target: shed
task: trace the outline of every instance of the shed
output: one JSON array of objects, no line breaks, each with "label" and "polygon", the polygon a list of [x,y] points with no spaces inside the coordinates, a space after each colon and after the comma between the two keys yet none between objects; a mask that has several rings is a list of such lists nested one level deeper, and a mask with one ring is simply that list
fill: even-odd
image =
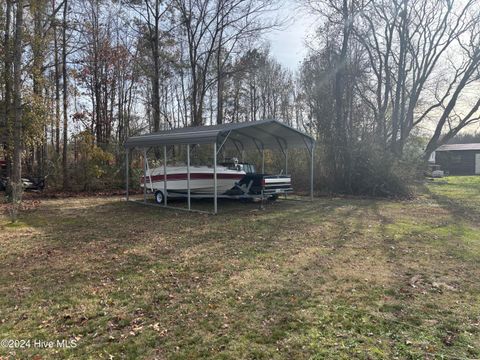
[{"label": "shed", "polygon": [[480,143],[471,143],[467,144],[451,144],[443,145],[435,151],[435,160],[436,164],[440,165],[442,170],[446,171],[452,175],[480,175]]},{"label": "shed", "polygon": [[[128,155],[130,149],[142,149],[145,162],[147,162],[147,152],[149,148],[162,146],[164,155],[163,163],[165,167],[167,162],[167,145],[183,145],[187,147],[188,167],[190,162],[189,156],[191,145],[202,144],[213,144],[213,168],[217,168],[217,156],[223,148],[229,148],[240,152],[251,149],[257,149],[262,155],[262,172],[264,168],[264,150],[269,149],[281,152],[285,159],[285,172],[288,168],[288,150],[295,148],[304,148],[308,150],[310,157],[310,198],[313,199],[314,153],[315,141],[313,137],[276,120],[263,120],[254,122],[234,123],[207,126],[189,127],[162,131],[128,138],[125,144],[126,150],[126,196],[129,200],[128,178],[129,164]],[[215,171],[213,180],[215,190],[213,195],[214,208],[212,213],[217,214],[218,210],[217,202],[218,198],[216,189],[217,183],[217,176]],[[146,189],[144,185],[144,203],[146,203]],[[190,211],[190,192],[189,190],[188,205]],[[147,172],[144,166],[144,177]],[[166,204],[162,206],[168,207]]]}]

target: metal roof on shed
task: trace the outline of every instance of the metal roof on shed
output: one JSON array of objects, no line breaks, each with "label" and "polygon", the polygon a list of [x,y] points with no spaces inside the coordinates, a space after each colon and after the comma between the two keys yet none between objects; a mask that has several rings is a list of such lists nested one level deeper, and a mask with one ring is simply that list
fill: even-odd
[{"label": "metal roof on shed", "polygon": [[253,122],[233,123],[209,126],[191,127],[181,128],[136,136],[128,138],[125,144],[125,148],[132,148],[137,147],[141,148],[150,147],[161,145],[192,144],[203,144],[212,143],[223,144],[223,146],[232,148],[237,147],[247,150],[252,147],[268,148],[273,149],[278,148],[313,147],[315,142],[312,137],[304,133],[276,120],[263,120]]},{"label": "metal roof on shed", "polygon": [[470,143],[466,144],[448,144],[440,146],[436,151],[467,151],[476,150],[480,151],[480,143]]}]

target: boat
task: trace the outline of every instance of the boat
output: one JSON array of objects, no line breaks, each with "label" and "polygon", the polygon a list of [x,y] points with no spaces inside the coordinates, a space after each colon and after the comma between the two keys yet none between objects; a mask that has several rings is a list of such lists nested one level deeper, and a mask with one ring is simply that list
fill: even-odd
[{"label": "boat", "polygon": [[[228,198],[261,198],[265,197],[275,199],[280,194],[284,194],[293,190],[291,186],[291,177],[287,175],[272,175],[257,173],[254,165],[246,163],[239,163],[235,157],[233,160],[221,163],[216,167],[217,179],[217,195]],[[190,186],[188,184],[188,166],[166,166],[166,185],[165,183],[164,166],[155,168],[147,169],[145,178],[141,177],[140,181],[141,187],[145,185],[147,190],[155,194],[155,201],[159,204],[163,202],[166,188],[168,197],[185,197],[188,193],[188,188],[190,187],[190,196],[198,197],[211,197],[214,193],[214,168],[210,166],[190,166]]]},{"label": "boat", "polygon": [[[190,166],[190,191],[191,195],[210,195],[214,193],[214,168],[210,166]],[[175,196],[175,194],[187,194],[188,190],[188,171],[186,166],[166,166],[166,187],[168,196]],[[235,184],[243,178],[247,173],[239,167],[216,166],[217,180],[217,194],[223,194],[235,187]],[[165,178],[163,166],[147,170],[146,175],[146,182],[142,175],[140,183],[143,188],[145,181],[147,189],[154,193],[159,191],[163,192],[165,188],[164,183]]]}]

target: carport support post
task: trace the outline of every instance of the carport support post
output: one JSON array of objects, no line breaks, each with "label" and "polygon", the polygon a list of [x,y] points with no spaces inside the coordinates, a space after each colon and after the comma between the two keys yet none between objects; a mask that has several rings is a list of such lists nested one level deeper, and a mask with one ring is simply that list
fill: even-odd
[{"label": "carport support post", "polygon": [[167,201],[168,197],[167,192],[167,171],[166,167],[167,161],[167,147],[168,146],[164,145],[164,161],[163,165],[164,179],[164,205],[167,206]]},{"label": "carport support post", "polygon": [[[288,175],[288,148],[286,147],[284,152],[285,158],[285,175]],[[285,199],[287,199],[287,192],[285,192],[284,195]]]},{"label": "carport support post", "polygon": [[263,145],[262,146],[262,174],[265,174],[265,151]]},{"label": "carport support post", "polygon": [[213,151],[213,157],[214,177],[214,214],[217,214],[217,208],[218,210],[217,201],[217,144],[215,141]]},{"label": "carport support post", "polygon": [[144,167],[143,165],[144,173],[143,179],[144,195],[144,203],[146,203],[146,190],[147,192],[146,183],[146,176],[147,158],[147,152],[145,147],[144,150]]},{"label": "carport support post", "polygon": [[128,202],[129,198],[129,150],[127,147],[126,152],[126,158],[125,162],[126,166],[125,170],[126,178],[126,199]]},{"label": "carport support post", "polygon": [[192,209],[191,208],[191,199],[190,180],[190,144],[187,144],[187,190],[188,206],[188,210]]},{"label": "carport support post", "polygon": [[285,151],[285,175],[288,175],[288,148],[286,148]]}]

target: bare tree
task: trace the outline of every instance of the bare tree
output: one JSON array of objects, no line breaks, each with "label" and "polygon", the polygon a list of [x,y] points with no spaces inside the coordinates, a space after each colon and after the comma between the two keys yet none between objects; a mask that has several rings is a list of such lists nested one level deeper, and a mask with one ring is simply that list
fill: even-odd
[{"label": "bare tree", "polygon": [[13,67],[14,71],[13,80],[13,103],[15,112],[14,117],[13,146],[13,163],[12,176],[10,181],[12,192],[11,199],[14,206],[12,213],[12,221],[17,221],[17,208],[18,204],[21,200],[22,194],[22,183],[21,179],[22,165],[22,98],[21,76],[22,72],[22,52],[23,30],[23,0],[17,0],[16,7],[16,14],[15,33],[13,47]]},{"label": "bare tree", "polygon": [[68,188],[68,142],[68,89],[67,62],[67,23],[68,5],[68,1],[64,0],[63,9],[62,32],[62,78],[63,112],[63,141],[62,164],[63,184],[63,188],[66,189]]},{"label": "bare tree", "polygon": [[[191,81],[190,105],[191,109],[192,125],[201,125],[203,121],[203,111],[205,98],[210,87],[216,84],[220,85],[217,99],[222,99],[222,83],[224,66],[241,40],[254,35],[277,24],[263,19],[263,23],[259,21],[261,17],[272,10],[274,2],[270,0],[224,0],[214,1],[210,0],[200,1],[174,0],[175,7],[179,13],[181,23],[186,39],[188,51],[188,59]],[[216,59],[217,65],[217,73],[212,76],[211,68]]]},{"label": "bare tree", "polygon": [[[352,58],[356,56],[353,39],[355,19],[363,10],[365,4],[360,0],[311,0],[308,7],[327,20],[320,32],[320,37],[323,54],[318,59],[327,61],[318,68],[322,73],[327,68],[332,73],[331,88],[335,122],[328,125],[327,133],[330,134],[328,151],[332,166],[332,175],[335,186],[344,191],[351,192],[352,172],[352,158],[354,131],[351,123],[354,115],[352,107],[354,98],[352,85],[361,77],[352,78],[347,87],[347,79],[349,72],[354,68]],[[314,110],[314,116],[318,118],[318,113]],[[320,77],[329,77],[326,73]],[[310,59],[315,61],[315,56]],[[324,89],[320,84],[319,89]]]},{"label": "bare tree", "polygon": [[[386,1],[378,0],[370,3],[356,20],[355,28],[356,38],[364,47],[375,81],[372,86],[366,86],[364,94],[372,94],[364,97],[364,101],[369,104],[374,114],[384,141],[392,152],[400,156],[412,130],[436,117],[439,121],[434,121],[436,130],[426,151],[426,156],[439,145],[443,130],[447,130],[447,139],[475,120],[475,100],[472,108],[473,114],[465,116],[465,121],[458,121],[453,132],[446,129],[447,120],[457,104],[457,100],[464,88],[476,80],[478,65],[478,58],[475,53],[478,48],[478,22],[480,14],[474,0],[463,2],[447,2],[402,0]],[[450,58],[455,51],[455,59]]]},{"label": "bare tree", "polygon": [[[164,0],[144,0],[138,4],[134,2],[130,3],[130,7],[135,11],[136,16],[140,19],[141,23],[146,29],[146,35],[143,40],[144,40],[149,51],[149,60],[151,64],[146,71],[150,80],[152,88],[151,95],[151,101],[153,113],[153,131],[159,131],[161,122],[161,90],[162,76],[162,71],[164,71],[165,64],[162,63],[162,59],[166,60],[167,56],[163,48],[170,39],[170,26],[168,16],[170,12],[170,4]],[[143,31],[142,26],[139,31]]]},{"label": "bare tree", "polygon": [[[467,90],[468,86],[478,82],[480,79],[480,31],[470,36],[467,44],[461,46],[466,53],[466,59],[462,67],[455,72],[454,80],[449,84],[448,88],[453,90],[448,92],[449,96],[445,95],[438,103],[442,110],[441,114],[436,124],[434,133],[426,147],[425,154],[426,159],[441,145],[445,144],[467,126],[476,123],[480,121],[480,96],[476,96],[469,100],[470,106],[464,103],[460,104],[462,108],[463,112],[455,111],[458,105],[462,96]],[[419,123],[423,120],[418,118],[415,122]],[[425,117],[428,112],[425,112],[421,115]]]},{"label": "bare tree", "polygon": [[[8,152],[9,142],[7,141],[11,126],[10,127],[11,107],[12,83],[12,52],[10,44],[11,25],[12,7],[12,0],[6,0],[4,39],[3,47],[4,51],[4,99],[4,108],[2,125],[4,126],[2,134],[5,141],[6,151],[8,157]],[[8,174],[11,170],[11,161],[8,161]]]},{"label": "bare tree", "polygon": [[[55,16],[52,20],[53,24],[54,50],[54,66],[55,100],[55,149],[58,156],[60,153],[60,119],[61,115],[60,106],[60,81],[61,77],[60,72],[60,62],[59,58],[60,48],[58,45],[57,18],[56,20]],[[56,6],[55,0],[52,0],[52,7]]]}]

